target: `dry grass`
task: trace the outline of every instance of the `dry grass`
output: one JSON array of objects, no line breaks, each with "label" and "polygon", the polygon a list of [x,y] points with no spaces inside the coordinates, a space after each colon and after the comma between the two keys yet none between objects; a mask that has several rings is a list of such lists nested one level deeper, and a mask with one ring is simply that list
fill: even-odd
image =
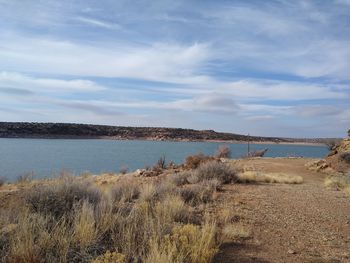
[{"label": "dry grass", "polygon": [[101,191],[89,181],[76,179],[75,177],[61,177],[54,182],[44,185],[39,184],[30,189],[24,194],[24,198],[33,212],[41,213],[47,215],[51,215],[57,218],[70,214],[73,209],[75,204],[85,201],[96,204],[101,200],[102,196]]},{"label": "dry grass", "polygon": [[170,234],[166,235],[159,241],[152,240],[150,252],[145,262],[180,262],[190,262],[199,263],[210,262],[218,250],[218,243],[216,239],[216,226],[215,222],[206,221],[202,226],[198,226],[190,224],[175,226]]},{"label": "dry grass", "polygon": [[199,181],[210,180],[214,179],[218,180],[221,184],[233,183],[238,181],[237,175],[235,169],[231,166],[228,164],[216,161],[210,161],[208,162],[203,163],[194,171],[194,175],[198,177]]},{"label": "dry grass", "polygon": [[138,198],[140,194],[140,188],[138,183],[132,180],[123,180],[109,189],[109,195],[112,200],[112,202],[130,202]]},{"label": "dry grass", "polygon": [[[192,213],[199,210],[193,207],[211,201],[217,182],[209,181],[194,185],[172,182],[168,180],[152,181],[138,185],[134,180],[121,180],[111,187],[105,187],[105,191],[101,191],[92,181],[90,177],[80,178],[65,176],[41,183],[39,182],[22,193],[23,202],[15,201],[20,199],[14,199],[12,206],[8,208],[0,207],[0,262],[129,262],[209,262],[216,252],[219,245],[218,233],[216,223],[212,220],[203,220],[203,214]],[[198,225],[189,224],[195,216]]]},{"label": "dry grass", "polygon": [[125,263],[125,255],[124,255],[120,253],[107,251],[106,253],[102,255],[97,257],[97,258],[90,262],[93,263]]},{"label": "dry grass", "polygon": [[347,174],[340,176],[330,176],[325,179],[324,184],[326,187],[331,188],[338,190],[341,190],[350,196],[350,172],[347,173]]},{"label": "dry grass", "polygon": [[303,177],[297,175],[293,175],[282,173],[261,173],[254,171],[246,171],[238,174],[238,178],[239,182],[246,183],[274,183],[293,184],[299,184],[303,183]]},{"label": "dry grass", "polygon": [[213,200],[214,189],[211,188],[204,185],[196,184],[192,185],[189,185],[180,189],[180,194],[182,198],[183,198],[185,202],[193,206],[193,205],[197,205],[201,203],[207,203]]},{"label": "dry grass", "polygon": [[251,231],[246,227],[239,223],[235,223],[237,224],[228,224],[223,227],[222,231],[222,235],[223,241],[235,241],[241,239],[245,239],[251,236]]},{"label": "dry grass", "polygon": [[177,186],[181,186],[190,183],[188,180],[188,178],[192,176],[192,171],[181,171],[181,172],[169,175],[168,178],[168,180],[171,180],[169,181]]}]

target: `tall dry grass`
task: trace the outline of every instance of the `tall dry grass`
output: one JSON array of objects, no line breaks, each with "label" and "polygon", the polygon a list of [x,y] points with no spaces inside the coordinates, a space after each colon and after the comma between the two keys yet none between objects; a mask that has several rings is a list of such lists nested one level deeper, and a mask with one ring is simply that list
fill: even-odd
[{"label": "tall dry grass", "polygon": [[238,181],[242,183],[273,183],[292,184],[299,184],[303,183],[303,177],[296,175],[281,173],[261,173],[254,171],[246,171],[241,173],[240,173],[236,176],[238,176]]},{"label": "tall dry grass", "polygon": [[324,185],[329,188],[332,188],[337,190],[341,190],[346,194],[350,196],[350,172],[347,173],[341,176],[330,176],[325,178]]},{"label": "tall dry grass", "polygon": [[[216,221],[205,219],[203,214],[193,214],[193,206],[209,202],[213,199],[206,197],[206,191],[211,195],[215,190],[208,185],[198,184],[199,190],[192,190],[196,193],[189,199],[181,190],[189,187],[197,187],[197,185],[178,185],[168,180],[164,180],[160,182],[150,182],[140,185],[131,181],[119,182],[115,185],[102,191],[88,178],[83,179],[66,176],[42,183],[39,182],[19,195],[20,199],[14,199],[12,207],[0,207],[0,262],[114,262],[209,262],[217,251],[219,243]],[[196,225],[192,224],[196,220]]]}]

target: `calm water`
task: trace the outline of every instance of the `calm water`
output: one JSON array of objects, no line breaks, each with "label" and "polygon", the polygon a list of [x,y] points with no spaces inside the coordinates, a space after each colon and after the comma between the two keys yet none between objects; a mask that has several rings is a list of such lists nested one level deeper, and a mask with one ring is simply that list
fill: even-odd
[{"label": "calm water", "polygon": [[[126,166],[130,170],[152,165],[158,160],[160,156],[164,155],[167,161],[173,160],[176,163],[182,163],[186,156],[200,152],[212,155],[221,143],[205,142],[177,142],[143,141],[138,140],[130,141],[106,140],[79,140],[47,139],[0,139],[0,176],[4,176],[10,181],[14,180],[20,175],[29,172],[34,172],[36,177],[48,177],[65,169],[75,173],[87,171],[94,173],[99,173],[105,171],[119,171],[120,167]],[[290,156],[300,156],[321,158],[327,154],[327,148],[323,146],[313,146],[291,145],[274,144],[272,145],[251,145],[251,150],[269,149],[265,156],[267,157]],[[247,150],[247,144],[229,144],[232,151],[232,157],[237,158],[245,154]]]}]

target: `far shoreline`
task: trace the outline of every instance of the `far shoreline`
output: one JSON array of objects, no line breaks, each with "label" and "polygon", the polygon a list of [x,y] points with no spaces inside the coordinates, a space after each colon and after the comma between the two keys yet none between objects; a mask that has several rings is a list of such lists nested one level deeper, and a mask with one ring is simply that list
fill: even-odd
[{"label": "far shoreline", "polygon": [[[186,139],[179,139],[157,138],[142,137],[140,138],[125,138],[117,136],[85,136],[63,135],[55,136],[33,135],[20,135],[18,136],[1,136],[0,139],[45,139],[52,140],[50,139],[65,140],[63,139],[70,140],[108,140],[131,141],[135,140],[140,141],[152,141],[175,142],[208,142],[212,143],[233,144],[248,144],[248,141],[244,140],[216,140],[210,139],[206,140]],[[325,143],[315,142],[307,142],[289,141],[291,142],[283,141],[262,141],[250,140],[249,142],[250,144],[267,145],[271,144],[280,145],[291,145],[312,146],[316,146],[320,147],[327,145]]]}]

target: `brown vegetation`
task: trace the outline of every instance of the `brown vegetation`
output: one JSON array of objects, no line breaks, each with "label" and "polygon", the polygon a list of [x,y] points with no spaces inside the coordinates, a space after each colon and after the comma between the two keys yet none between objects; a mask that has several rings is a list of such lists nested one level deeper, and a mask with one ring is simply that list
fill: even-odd
[{"label": "brown vegetation", "polygon": [[73,177],[64,173],[56,179],[29,182],[24,180],[13,185],[20,185],[21,190],[2,197],[0,192],[0,202],[7,205],[0,206],[0,262],[92,262],[96,263],[109,262],[210,262],[223,242],[234,242],[248,238],[251,234],[250,230],[233,216],[231,207],[218,206],[217,199],[219,195],[224,193],[225,185],[240,182],[268,182],[301,183],[302,179],[275,173],[242,177],[230,161],[198,154],[187,158],[186,165],[166,167],[165,158],[148,171],[158,170],[156,176],[146,178],[142,175],[130,174],[116,176],[108,174],[97,177],[86,174],[79,177]]},{"label": "brown vegetation", "polygon": [[326,187],[338,190],[342,190],[343,191],[347,194],[350,195],[350,170],[349,172],[343,175],[331,176],[326,177],[324,183]]},{"label": "brown vegetation", "polygon": [[220,158],[230,158],[231,156],[231,150],[229,146],[225,145],[220,145],[222,146],[219,146],[215,154],[215,157]]},{"label": "brown vegetation", "polygon": [[210,156],[207,156],[202,153],[198,153],[198,154],[187,156],[189,157],[186,157],[184,165],[185,165],[185,168],[190,169],[194,169],[198,168],[200,164],[210,161],[215,160],[215,158]]},{"label": "brown vegetation", "polygon": [[[65,175],[55,179],[36,182],[26,186],[22,193],[11,195],[7,206],[0,207],[0,262],[166,262],[210,262],[217,251],[221,241],[219,237],[222,233],[216,221],[209,213],[205,205],[215,200],[215,193],[219,186],[225,183],[235,182],[235,172],[226,164],[215,161],[201,164],[196,170],[172,174],[160,180],[147,180],[140,183],[137,178],[126,175],[115,183],[103,184],[103,188],[97,186],[92,176],[76,177]],[[193,184],[187,179],[195,174],[199,179]]]},{"label": "brown vegetation", "polygon": [[254,171],[246,171],[238,174],[238,178],[239,182],[244,183],[262,183],[260,182],[269,183],[275,183],[294,184],[299,184],[303,183],[303,179],[301,176],[289,174],[281,173],[262,173]]}]

